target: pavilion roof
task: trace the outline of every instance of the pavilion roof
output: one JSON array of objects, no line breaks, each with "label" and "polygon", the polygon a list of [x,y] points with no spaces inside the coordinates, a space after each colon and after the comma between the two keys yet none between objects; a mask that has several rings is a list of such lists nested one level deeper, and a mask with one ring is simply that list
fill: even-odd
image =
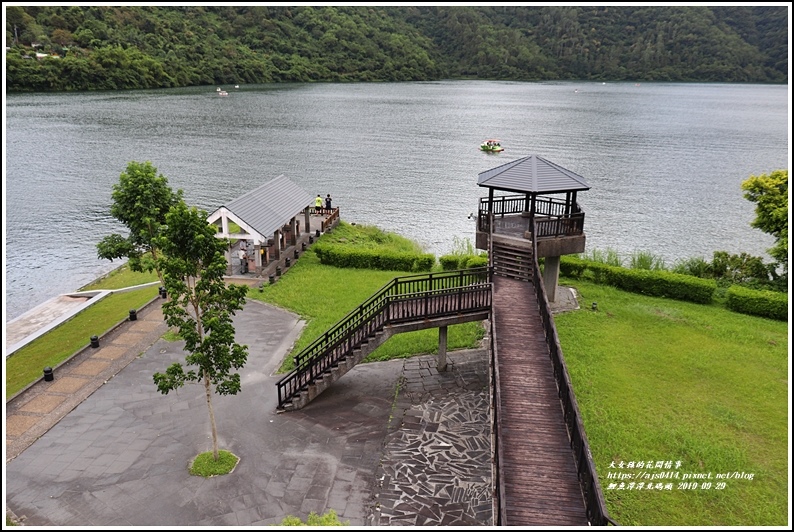
[{"label": "pavilion roof", "polygon": [[281,228],[306,207],[313,205],[314,197],[283,175],[281,175],[272,180],[220,207],[208,217],[208,221],[212,223],[225,213],[242,226],[255,231],[265,238],[270,237],[277,230]]},{"label": "pavilion roof", "polygon": [[590,186],[583,177],[548,160],[535,155],[530,155],[478,174],[478,186],[521,193],[558,193],[585,190],[589,190]]}]

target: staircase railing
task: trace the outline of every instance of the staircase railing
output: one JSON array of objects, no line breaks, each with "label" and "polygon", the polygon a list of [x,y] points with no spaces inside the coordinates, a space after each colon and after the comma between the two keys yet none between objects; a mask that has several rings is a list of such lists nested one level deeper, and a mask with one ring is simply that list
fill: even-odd
[{"label": "staircase railing", "polygon": [[488,311],[491,305],[491,269],[487,267],[400,277],[395,278],[294,357],[294,369],[277,383],[279,408],[351,353],[387,325],[448,316],[464,312]]}]

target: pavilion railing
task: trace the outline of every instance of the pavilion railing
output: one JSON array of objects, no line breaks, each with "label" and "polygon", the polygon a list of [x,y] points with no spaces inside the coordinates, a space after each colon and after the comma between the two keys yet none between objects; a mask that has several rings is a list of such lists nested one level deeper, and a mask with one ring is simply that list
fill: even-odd
[{"label": "pavilion railing", "polygon": [[[538,196],[535,200],[534,216],[537,226],[535,233],[538,238],[544,238],[579,235],[583,233],[585,213],[577,203],[571,204],[557,198]],[[480,198],[478,217],[478,230],[487,233],[491,233],[491,215],[495,218],[502,218],[507,215],[517,215],[530,212],[531,207],[529,199],[524,195],[495,196],[491,203],[494,212],[489,212],[489,198]]]}]

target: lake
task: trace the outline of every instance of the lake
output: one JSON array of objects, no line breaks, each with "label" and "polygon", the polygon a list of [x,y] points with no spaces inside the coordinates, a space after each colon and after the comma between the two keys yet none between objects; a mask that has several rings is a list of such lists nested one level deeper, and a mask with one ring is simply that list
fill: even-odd
[{"label": "lake", "polygon": [[[344,221],[375,225],[414,239],[437,256],[452,250],[456,241],[474,240],[474,220],[467,218],[488,191],[477,186],[478,173],[528,155],[539,155],[584,177],[592,188],[577,197],[586,214],[587,249],[613,249],[627,256],[636,251],[650,251],[668,262],[694,257],[710,259],[714,250],[765,256],[774,239],[750,226],[756,205],[743,198],[740,183],[750,176],[790,167],[788,86],[726,84],[443,81],[410,83],[282,84],[223,86],[230,96],[218,97],[215,86],[157,90],[46,94],[11,94],[6,96],[4,200],[5,320],[11,319],[58,294],[76,290],[120,264],[97,259],[95,244],[106,235],[125,230],[109,213],[112,188],[130,161],[151,161],[174,189],[183,188],[186,201],[209,212],[283,173],[313,196],[331,194]],[[486,138],[500,138],[505,151],[496,155],[480,152],[478,146]]]}]

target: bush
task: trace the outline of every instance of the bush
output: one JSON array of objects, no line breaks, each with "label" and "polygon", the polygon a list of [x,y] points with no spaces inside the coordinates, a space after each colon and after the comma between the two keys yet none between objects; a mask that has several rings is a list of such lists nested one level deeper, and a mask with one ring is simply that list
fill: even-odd
[{"label": "bush", "polygon": [[734,285],[729,288],[727,292],[727,297],[726,306],[733,311],[745,314],[764,317],[782,321],[788,321],[788,294],[764,290],[754,290]]},{"label": "bush", "polygon": [[352,268],[394,271],[409,271],[416,272],[431,271],[436,261],[435,256],[431,254],[397,252],[386,249],[364,249],[354,246],[322,244],[318,243],[311,249],[316,253],[322,264],[345,268]]},{"label": "bush", "polygon": [[471,256],[467,258],[464,264],[462,264],[460,269],[471,269],[483,267],[487,267],[489,263],[488,255],[477,255],[475,256]]},{"label": "bush", "polygon": [[630,259],[630,269],[656,270],[665,270],[666,268],[664,259],[649,252],[645,251],[638,251],[633,253]]},{"label": "bush", "polygon": [[439,257],[439,262],[443,271],[449,271],[458,269],[460,255],[443,255]]},{"label": "bush", "polygon": [[713,277],[712,268],[712,264],[701,257],[697,257],[676,262],[671,271],[675,273],[702,278],[709,278]]},{"label": "bush", "polygon": [[587,273],[597,284],[608,284],[627,291],[660,297],[704,303],[710,303],[717,288],[716,281],[703,279],[662,270],[631,269],[614,266],[600,261],[592,261],[574,257],[562,257],[560,263],[560,271],[565,277],[582,278]]},{"label": "bush", "polygon": [[716,282],[712,280],[702,279],[666,271],[652,270],[640,270],[620,268],[605,265],[601,268],[605,283],[627,291],[658,297],[663,297],[706,304],[711,302],[717,287]]},{"label": "bush", "polygon": [[587,261],[574,256],[562,256],[560,260],[560,272],[562,276],[579,279],[587,268]]}]

